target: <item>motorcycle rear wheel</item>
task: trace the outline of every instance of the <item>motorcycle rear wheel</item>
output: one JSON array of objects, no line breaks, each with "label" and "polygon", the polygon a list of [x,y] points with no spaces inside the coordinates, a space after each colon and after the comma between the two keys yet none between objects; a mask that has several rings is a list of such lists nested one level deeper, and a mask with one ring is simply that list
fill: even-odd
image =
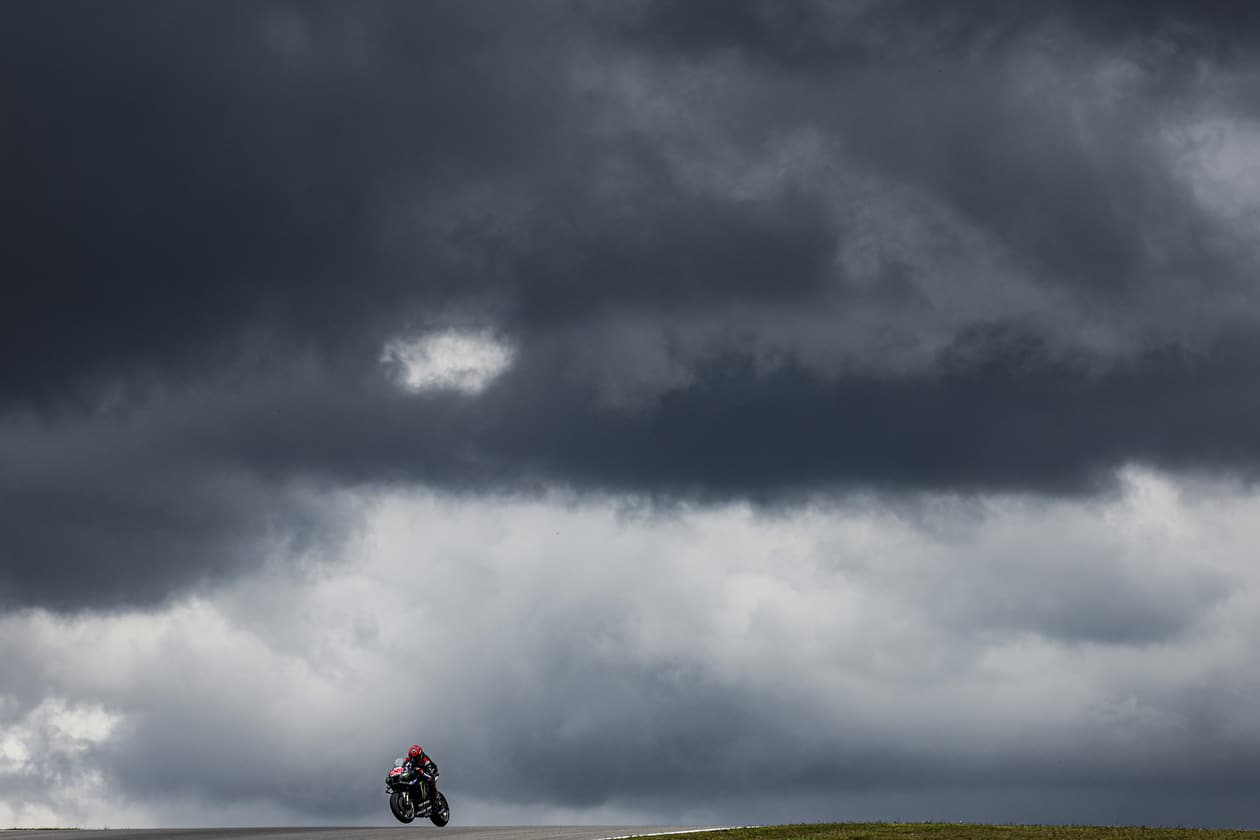
[{"label": "motorcycle rear wheel", "polygon": [[415,818],[415,806],[410,796],[404,791],[396,791],[390,795],[390,807],[393,814],[401,823],[411,823]]},{"label": "motorcycle rear wheel", "polygon": [[449,805],[444,794],[439,791],[435,796],[435,806],[430,816],[431,822],[438,827],[443,827],[448,824],[450,817],[450,812]]}]

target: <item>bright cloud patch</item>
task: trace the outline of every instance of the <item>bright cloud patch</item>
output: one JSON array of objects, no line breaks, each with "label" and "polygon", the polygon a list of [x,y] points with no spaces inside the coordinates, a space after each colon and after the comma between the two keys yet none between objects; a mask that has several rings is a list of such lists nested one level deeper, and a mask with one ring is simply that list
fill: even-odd
[{"label": "bright cloud patch", "polygon": [[48,698],[26,714],[15,724],[0,730],[0,774],[28,770],[51,755],[74,756],[107,739],[116,727],[119,719],[96,704],[70,704],[59,698]]},{"label": "bright cloud patch", "polygon": [[[78,821],[78,814],[69,815],[51,799],[30,797],[32,787],[65,785],[73,777],[77,801],[90,800],[93,808],[104,808],[100,798],[105,786],[103,775],[96,764],[89,759],[91,751],[108,740],[121,721],[121,717],[108,711],[95,701],[71,702],[59,697],[48,697],[34,707],[6,721],[6,707],[12,708],[15,701],[0,694],[0,791],[10,791],[10,795],[0,794],[0,827],[63,825]],[[111,806],[111,814],[118,813],[116,806]]]},{"label": "bright cloud patch", "polygon": [[472,394],[478,393],[510,366],[513,358],[513,350],[487,332],[464,332],[451,330],[427,334],[417,338],[391,340],[383,349],[381,361],[395,371],[400,385],[413,392],[432,389],[455,390]]}]

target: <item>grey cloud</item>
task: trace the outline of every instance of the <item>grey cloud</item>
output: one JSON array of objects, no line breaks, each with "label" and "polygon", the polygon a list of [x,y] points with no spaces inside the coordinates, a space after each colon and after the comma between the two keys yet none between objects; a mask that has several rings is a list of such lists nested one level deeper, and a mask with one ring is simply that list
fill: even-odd
[{"label": "grey cloud", "polygon": [[[377,245],[380,208],[391,186],[404,180],[439,197],[470,177],[493,178],[517,146],[499,141],[504,126],[516,124],[515,141],[548,145],[549,122],[527,120],[541,94],[505,70],[523,51],[501,39],[508,27],[530,30],[531,15],[512,22],[462,6],[360,8],[350,15],[332,5],[174,4],[158,9],[126,3],[110,9],[79,3],[54,11],[30,3],[7,7],[5,56],[6,96],[15,119],[5,152],[15,183],[5,203],[6,222],[17,234],[5,271],[13,304],[5,308],[5,398],[60,403],[80,391],[94,396],[99,379],[125,381],[153,373],[195,377],[240,339],[259,333],[312,342],[333,356],[352,351],[365,331],[375,341],[401,308],[425,300],[425,271],[395,266]],[[554,60],[536,51],[525,57],[545,84]],[[482,51],[496,47],[500,68]]]},{"label": "grey cloud", "polygon": [[1073,0],[1045,3],[980,0],[950,7],[927,8],[904,0],[880,3],[863,0],[808,0],[789,11],[767,0],[743,0],[728,4],[707,0],[679,7],[662,0],[646,0],[613,10],[602,21],[612,32],[662,48],[691,52],[729,49],[782,70],[806,72],[849,69],[858,62],[892,58],[899,61],[988,54],[1049,26],[1060,26],[1083,38],[1114,45],[1157,39],[1188,52],[1197,50],[1219,59],[1239,59],[1239,50],[1257,37],[1260,17],[1225,0],[1201,3],[1185,0],[1096,4]]},{"label": "grey cloud", "polygon": [[158,603],[172,592],[213,582],[258,565],[278,553],[317,560],[333,552],[353,514],[336,504],[327,489],[284,480],[273,481],[224,461],[195,457],[170,437],[187,430],[97,417],[92,423],[69,423],[51,436],[34,424],[11,430],[1,449],[6,465],[0,487],[5,509],[0,516],[6,536],[4,574],[0,581],[0,604],[7,608],[38,604],[67,609]]},{"label": "grey cloud", "polygon": [[[791,362],[758,374],[754,361],[720,359],[694,372],[695,380],[639,411],[608,404],[595,387],[554,375],[564,361],[525,358],[478,397],[446,393],[402,394],[381,375],[367,385],[316,371],[290,379],[272,378],[230,391],[198,389],[112,423],[68,420],[11,437],[3,514],[15,543],[7,576],[10,600],[64,606],[159,600],[169,590],[252,566],[277,545],[316,551],[351,520],[335,512],[336,488],[412,481],[471,495],[491,487],[509,495],[545,485],[654,499],[717,501],[743,497],[771,505],[862,487],[892,494],[928,488],[976,493],[994,490],[1070,494],[1110,488],[1113,471],[1137,460],[1170,468],[1255,475],[1253,443],[1258,408],[1246,401],[1255,354],[1250,340],[1221,345],[1207,360],[1168,351],[1100,370],[1090,364],[1048,361],[1042,346],[1012,349],[1001,333],[968,349],[941,374],[850,377],[831,381]],[[1217,395],[1229,395],[1230,413],[1203,410]]]},{"label": "grey cloud", "polygon": [[[1116,528],[1132,528],[1157,507],[1113,501],[1104,522],[1075,501],[1041,513],[1020,506],[991,510],[988,521],[951,517],[959,534],[948,544],[910,528],[898,535],[894,516],[841,508],[747,521],[737,510],[700,512],[673,525],[615,518],[607,508],[531,503],[462,504],[424,499],[400,502],[366,531],[344,566],[306,575],[279,568],[158,612],[72,619],[8,617],[3,640],[7,679],[46,685],[45,692],[98,703],[122,720],[112,736],[88,754],[121,801],[152,804],[185,798],[229,812],[250,806],[313,821],[386,819],[378,776],[401,746],[420,738],[443,765],[445,786],[456,803],[492,802],[510,818],[542,806],[573,811],[606,808],[657,819],[706,808],[726,819],[758,821],[852,814],[908,818],[942,806],[960,818],[1077,820],[1091,818],[1248,823],[1250,793],[1260,762],[1249,695],[1253,654],[1232,641],[1254,618],[1253,598],[1207,603],[1175,586],[1177,576],[1217,571],[1241,594],[1251,576],[1245,534],[1221,540],[1206,510],[1173,505],[1187,531],[1168,545],[1146,534],[1150,564],[1174,571],[1160,597],[1211,623],[1154,640],[974,634],[922,597],[919,575],[931,585],[945,565],[980,623],[993,593],[988,580],[1001,558],[1001,539],[1044,518],[1039,535],[1105,566]],[[863,576],[833,562],[838,546],[885,575]],[[1211,562],[1171,562],[1178,551],[1212,553]],[[1255,497],[1238,497],[1230,510],[1245,515]],[[1053,808],[1024,799],[1034,788]],[[315,767],[301,761],[313,749],[322,757]]]},{"label": "grey cloud", "polygon": [[[741,304],[813,311],[853,279],[832,266],[852,219],[834,213],[835,184],[812,170],[793,175],[752,201],[689,184],[688,169],[729,146],[728,177],[760,162],[774,137],[813,131],[824,140],[821,156],[850,154],[846,163],[919,191],[990,237],[1041,283],[1094,295],[1115,289],[1117,309],[1169,282],[1187,282],[1184,297],[1235,283],[1248,266],[1202,215],[1145,137],[1160,110],[1181,100],[1139,88],[1109,99],[1077,92],[1087,83],[1029,35],[979,57],[945,55],[923,68],[886,68],[876,53],[851,77],[782,78],[747,67],[677,62],[583,27],[592,17],[549,5],[541,15],[481,15],[452,6],[399,10],[373,5],[342,21],[333,7],[273,5],[145,14],[139,6],[53,18],[26,7],[11,31],[65,48],[64,60],[13,44],[11,76],[31,83],[12,92],[23,126],[13,139],[19,191],[9,207],[23,234],[9,273],[21,293],[9,327],[7,399],[57,404],[98,383],[162,374],[195,376],[219,362],[244,335],[273,334],[314,346],[337,364],[361,364],[386,333],[464,313],[528,335],[632,312],[720,315]],[[894,330],[932,267],[890,252],[884,264],[915,267],[862,279],[890,292],[871,317]],[[645,65],[648,102],[691,108],[689,129],[639,123],[644,106],[615,87]],[[902,8],[859,6],[857,15],[901,34],[919,25]],[[1040,88],[1025,89],[1025,53],[1049,64],[1051,75]],[[517,34],[521,21],[552,36],[547,50]],[[1085,41],[1067,44],[1066,56],[1106,57]],[[727,16],[708,17],[717,35],[742,16],[736,4]],[[977,309],[984,293],[971,292],[946,308]],[[608,65],[588,67],[590,50],[607,49]],[[910,321],[915,331],[931,332],[930,318]],[[809,15],[845,14],[821,3]],[[980,288],[1020,281],[995,275]],[[981,4],[963,19],[997,12]],[[131,44],[126,63],[109,51]],[[776,331],[770,315],[753,332]],[[123,89],[128,108],[109,108]]]},{"label": "grey cloud", "polygon": [[[1095,512],[1085,513],[1062,503],[1050,506],[1025,500],[1004,505],[974,499],[914,508],[882,522],[880,527],[911,532],[931,546],[925,559],[919,552],[866,554],[842,545],[829,546],[836,567],[875,591],[896,591],[951,633],[993,639],[1038,637],[1056,644],[1133,646],[1171,644],[1202,631],[1209,616],[1225,607],[1237,584],[1232,576],[1201,562],[1175,541],[1163,542],[1146,533],[1138,537],[1122,524],[1112,532],[1096,529]],[[1120,505],[1124,495],[1099,498],[1099,506]],[[1151,534],[1177,527],[1170,523],[1151,523]],[[1129,478],[1122,493],[1140,493]]]}]

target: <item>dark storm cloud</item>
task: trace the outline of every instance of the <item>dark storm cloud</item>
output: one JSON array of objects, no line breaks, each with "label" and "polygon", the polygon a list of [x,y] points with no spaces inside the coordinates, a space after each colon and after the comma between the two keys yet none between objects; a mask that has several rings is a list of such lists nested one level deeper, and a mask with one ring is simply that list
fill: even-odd
[{"label": "dark storm cloud", "polygon": [[1069,24],[1082,36],[1119,41],[1157,36],[1182,39],[1188,48],[1201,50],[1210,45],[1241,47],[1260,33],[1260,13],[1229,1],[1159,0],[1100,4],[1070,0],[1048,3],[1025,1],[980,0],[944,7],[925,6],[909,0],[866,2],[862,0],[809,0],[786,7],[768,0],[702,0],[686,4],[649,0],[604,13],[603,22],[615,31],[666,48],[685,50],[734,49],[786,69],[813,71],[847,66],[854,61],[880,61],[889,57],[922,59],[942,54],[975,54],[1008,46],[1011,40],[1049,24]]},{"label": "dark storm cloud", "polygon": [[[474,491],[552,484],[663,497],[781,499],[838,488],[1089,491],[1130,460],[1188,469],[1255,471],[1257,405],[1249,397],[1260,325],[1249,236],[1209,202],[1160,133],[1199,113],[1237,118],[1251,19],[1228,25],[1208,5],[1148,4],[1122,15],[1073,4],[1020,9],[990,2],[925,13],[916,4],[629,4],[92,4],[6,5],[3,31],[5,292],[0,324],[4,472],[0,495],[7,540],[0,598],[61,606],[155,601],[168,591],[253,564],[269,545],[306,545],[327,532],[315,494],[397,480]],[[431,328],[486,327],[515,349],[514,366],[480,395],[400,392],[383,373],[380,347],[390,338]]]},{"label": "dark storm cloud", "polygon": [[[674,183],[648,141],[621,137],[604,145],[585,135],[580,105],[566,88],[564,36],[574,25],[551,6],[516,10],[498,6],[363,7],[225,4],[217,8],[193,3],[150,9],[135,5],[16,9],[6,30],[11,128],[6,156],[13,185],[6,200],[6,226],[15,232],[5,271],[16,299],[4,322],[5,401],[56,401],[97,381],[161,372],[193,376],[220,360],[216,353],[254,330],[309,341],[335,355],[378,350],[382,334],[424,320],[428,309],[474,297],[505,298],[526,322],[645,301],[657,309],[680,296],[703,300],[715,295],[793,296],[819,285],[833,232],[809,196],[789,191],[781,202],[753,207],[688,195]],[[459,216],[460,192],[481,186],[556,202],[533,213],[506,268],[494,266],[495,233]],[[595,205],[582,183],[599,161],[623,164],[635,191],[621,208]],[[442,227],[382,231],[400,189],[410,205],[451,216]],[[441,261],[453,247],[477,263],[471,271]]]},{"label": "dark storm cloud", "polygon": [[60,608],[160,602],[170,591],[254,567],[273,553],[323,557],[338,541],[338,526],[345,526],[347,517],[313,490],[260,480],[251,473],[140,442],[131,435],[97,427],[91,444],[58,435],[54,452],[47,452],[48,438],[15,436],[14,447],[5,447],[6,465],[0,488],[7,510],[0,516],[6,540],[5,576],[0,582],[0,603],[6,607],[34,603]]},{"label": "dark storm cloud", "polygon": [[[1253,339],[1224,340],[1203,358],[1162,350],[1099,371],[1089,358],[1052,361],[1043,345],[998,330],[959,342],[936,369],[913,377],[851,376],[832,381],[790,362],[760,373],[754,360],[725,355],[699,368],[691,386],[665,394],[651,410],[631,411],[603,404],[594,386],[554,375],[565,359],[539,352],[477,396],[443,393],[402,395],[383,379],[365,386],[323,381],[269,382],[217,415],[198,405],[181,406],[154,435],[184,434],[188,446],[271,477],[304,476],[339,483],[396,478],[466,489],[525,486],[533,480],[631,492],[653,487],[666,495],[772,500],[787,488],[819,489],[870,484],[888,489],[1085,491],[1099,486],[1131,458],[1170,468],[1236,469],[1248,465],[1260,403],[1246,396],[1260,350]],[[1217,394],[1230,394],[1231,412],[1207,412],[1202,407]]]},{"label": "dark storm cloud", "polygon": [[[1151,114],[1195,86],[1207,48],[1201,40],[1208,35],[1233,41],[1248,30],[1226,16],[1128,13],[1116,14],[1132,24],[1116,31],[1112,15],[1087,8],[1062,10],[1051,4],[977,4],[924,9],[921,4],[857,4],[845,15],[846,4],[805,4],[801,7],[757,2],[736,4],[727,16],[703,4],[653,4],[625,30],[688,55],[727,49],[755,64],[768,63],[770,73],[789,73],[794,84],[784,85],[808,101],[809,119],[835,133],[865,165],[923,189],[1002,242],[1042,281],[1124,307],[1162,275],[1173,273],[1190,288],[1251,282],[1235,259],[1236,251],[1198,205],[1155,146],[1157,126]],[[1078,91],[1037,83],[1038,68],[1018,63],[1045,48],[1073,55],[1093,47],[1143,67],[1142,96],[1093,100]]]},{"label": "dark storm cloud", "polygon": [[[570,312],[572,320],[637,302],[658,309],[713,300],[782,297],[807,305],[823,284],[838,231],[816,197],[789,185],[777,200],[753,204],[691,193],[662,160],[651,136],[592,136],[600,106],[582,101],[566,82],[582,17],[550,4],[525,12],[434,6],[421,10],[372,4],[350,14],[330,6],[172,4],[159,10],[125,4],[109,9],[70,5],[54,13],[31,6],[11,13],[7,99],[16,118],[6,140],[11,180],[6,223],[16,234],[6,273],[21,305],[5,308],[6,397],[12,402],[111,374],[124,378],[188,363],[193,370],[216,361],[212,351],[252,329],[295,333],[335,352],[421,319],[430,308],[476,296],[506,297],[526,327]],[[917,80],[858,80],[858,97],[841,98],[835,127],[867,154],[956,203],[1015,247],[1046,261],[1051,282],[1136,282],[1134,215],[1108,205],[1174,198],[1166,212],[1194,222],[1183,196],[1160,194],[1165,180],[1132,137],[1110,137],[1098,159],[1080,145],[1059,102],[1016,106],[1008,87],[966,63],[936,89],[914,90]],[[459,220],[459,191],[478,186],[536,201],[526,221],[506,239],[480,219]],[[812,33],[829,6],[806,6],[798,16],[753,4],[731,4],[726,16],[671,6],[667,15],[696,16],[684,29],[719,36],[746,16],[768,16]],[[410,202],[451,213],[450,228],[407,230],[408,243],[382,236],[380,228],[401,183]],[[622,167],[631,191],[606,200],[585,183],[608,166]],[[897,32],[914,27],[908,12],[893,7],[860,15]],[[733,112],[735,134],[762,135],[752,113]],[[472,271],[441,262],[453,247],[475,263]],[[778,112],[779,127],[812,123],[811,116]],[[752,47],[772,49],[779,39],[755,29]],[[869,74],[885,71],[877,56],[866,56]]]},{"label": "dark storm cloud", "polygon": [[538,158],[538,146],[562,152],[563,117],[548,119],[559,72],[544,43],[504,41],[505,30],[540,36],[531,13],[503,21],[504,9],[461,7],[347,9],[321,5],[175,4],[154,10],[141,5],[10,8],[13,25],[6,27],[10,112],[15,115],[6,153],[15,187],[6,199],[6,225],[16,233],[6,272],[19,305],[5,307],[5,399],[56,401],[105,380],[157,373],[194,376],[220,360],[219,352],[254,331],[313,343],[333,356],[353,353],[366,338],[376,353],[382,333],[418,319],[413,308],[472,290],[449,289],[433,261],[403,264],[381,242],[382,213],[400,183],[434,206],[446,203],[471,184],[516,178]]},{"label": "dark storm cloud", "polygon": [[[604,406],[592,387],[558,383],[545,359],[519,368],[480,396],[400,395],[383,380],[368,388],[316,378],[264,381],[221,402],[220,391],[166,400],[162,409],[122,421],[65,421],[52,436],[32,423],[6,450],[3,520],[15,562],[5,587],[8,602],[63,605],[158,601],[168,589],[256,564],[267,548],[300,552],[334,537],[345,520],[322,497],[319,489],[384,481],[420,482],[466,492],[492,486],[510,491],[555,482],[590,488],[715,501],[743,496],[772,504],[790,487],[798,493],[868,485],[891,491],[911,489],[1079,492],[1108,485],[1111,471],[1136,458],[1170,468],[1235,470],[1250,454],[1260,405],[1244,397],[1255,375],[1256,343],[1223,344],[1208,360],[1160,353],[1101,374],[1082,366],[1046,363],[1035,345],[1016,350],[993,338],[967,350],[957,370],[892,380],[875,376],[828,382],[794,365],[758,375],[750,362],[724,361],[702,369],[692,387],[664,397],[652,411],[629,412]],[[1201,411],[1202,404],[1221,392],[1234,395],[1229,414]],[[1140,621],[1115,632],[1142,633]]]}]

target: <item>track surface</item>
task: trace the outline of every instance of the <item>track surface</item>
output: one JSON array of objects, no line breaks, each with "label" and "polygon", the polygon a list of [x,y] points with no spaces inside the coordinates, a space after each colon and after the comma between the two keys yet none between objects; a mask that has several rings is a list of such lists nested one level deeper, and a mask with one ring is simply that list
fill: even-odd
[{"label": "track surface", "polygon": [[695,827],[597,826],[465,827],[455,826],[438,829],[431,826],[398,826],[385,828],[246,828],[188,829],[34,830],[14,830],[0,831],[0,840],[311,840],[404,840],[408,838],[422,838],[426,840],[560,840],[593,840],[630,835],[695,830]]}]

